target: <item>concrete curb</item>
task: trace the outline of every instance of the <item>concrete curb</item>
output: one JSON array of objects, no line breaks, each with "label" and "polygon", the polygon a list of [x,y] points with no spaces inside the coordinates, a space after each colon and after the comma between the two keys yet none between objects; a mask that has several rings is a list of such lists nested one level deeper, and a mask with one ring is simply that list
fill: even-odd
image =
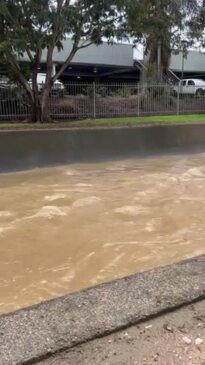
[{"label": "concrete curb", "polygon": [[148,318],[193,302],[205,298],[205,255],[176,264],[142,273],[137,274],[76,293],[6,315],[0,317],[0,365],[23,364],[31,364],[52,354],[103,335],[110,333]]}]

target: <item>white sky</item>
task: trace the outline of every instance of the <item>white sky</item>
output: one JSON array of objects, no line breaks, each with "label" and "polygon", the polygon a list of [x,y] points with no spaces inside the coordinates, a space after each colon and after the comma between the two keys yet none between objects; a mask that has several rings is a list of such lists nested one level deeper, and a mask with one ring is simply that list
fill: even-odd
[{"label": "white sky", "polygon": [[142,60],[143,59],[144,47],[142,45],[138,45],[134,50],[134,59]]}]

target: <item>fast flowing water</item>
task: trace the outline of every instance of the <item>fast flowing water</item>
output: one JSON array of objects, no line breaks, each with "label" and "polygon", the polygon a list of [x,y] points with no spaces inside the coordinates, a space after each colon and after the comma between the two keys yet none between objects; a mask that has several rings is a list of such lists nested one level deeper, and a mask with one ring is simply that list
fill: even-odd
[{"label": "fast flowing water", "polygon": [[63,167],[38,170],[22,173],[0,175],[0,312],[6,312],[61,295],[129,274],[174,262],[196,255],[205,253],[205,154],[197,155],[171,156],[92,164],[74,165]]}]

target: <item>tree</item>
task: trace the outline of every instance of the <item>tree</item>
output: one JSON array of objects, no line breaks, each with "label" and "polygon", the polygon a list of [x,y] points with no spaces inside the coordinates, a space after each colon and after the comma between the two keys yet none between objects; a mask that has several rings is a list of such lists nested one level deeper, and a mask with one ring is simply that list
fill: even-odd
[{"label": "tree", "polygon": [[[0,11],[0,60],[5,63],[10,73],[15,80],[24,90],[30,103],[32,110],[32,115],[31,120],[34,122],[38,121],[45,122],[50,120],[48,109],[49,96],[53,84],[68,66],[79,49],[85,48],[92,44],[101,44],[103,36],[109,39],[115,36],[115,33],[118,29],[118,20],[120,15],[115,5],[114,1],[107,0],[17,0],[1,0]],[[73,41],[71,52],[67,56],[67,58],[55,75],[52,74],[53,70],[53,55],[56,47],[60,50],[63,45],[62,41],[68,36],[71,36]],[[38,71],[41,61],[43,51],[46,51],[47,57],[47,63],[46,80],[41,95],[39,95],[37,80]],[[31,63],[31,69],[32,87],[28,82],[20,66],[19,57],[26,53]]]},{"label": "tree", "polygon": [[148,71],[152,70],[152,78],[161,83],[164,75],[166,75],[169,67],[170,59],[172,50],[180,47],[182,33],[185,27],[185,20],[188,11],[193,10],[197,3],[197,0],[147,0],[143,1],[137,0],[130,0],[127,4],[127,20],[132,34],[137,40],[141,39],[145,46],[145,52],[148,57]]},{"label": "tree", "polygon": [[197,2],[197,6],[195,7],[195,11],[192,17],[188,19],[187,25],[189,30],[188,35],[188,39],[190,40],[191,39],[193,43],[196,43],[203,48],[205,47],[205,32],[204,34],[205,26],[205,0],[198,0]]}]

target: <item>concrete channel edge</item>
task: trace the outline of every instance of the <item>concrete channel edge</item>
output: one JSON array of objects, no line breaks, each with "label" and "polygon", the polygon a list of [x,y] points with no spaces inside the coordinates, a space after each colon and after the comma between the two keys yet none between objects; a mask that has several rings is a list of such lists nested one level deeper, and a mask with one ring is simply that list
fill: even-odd
[{"label": "concrete channel edge", "polygon": [[56,166],[64,164],[103,161],[113,159],[123,159],[132,157],[149,156],[154,154],[175,153],[191,153],[200,152],[205,150],[205,124],[188,124],[186,125],[169,125],[138,127],[102,128],[43,130],[5,131],[0,132],[0,173],[22,171],[42,167]]},{"label": "concrete channel edge", "polygon": [[8,314],[0,316],[0,365],[32,364],[53,354],[121,329],[166,312],[205,298],[205,255],[167,266],[136,274],[75,293]]}]

